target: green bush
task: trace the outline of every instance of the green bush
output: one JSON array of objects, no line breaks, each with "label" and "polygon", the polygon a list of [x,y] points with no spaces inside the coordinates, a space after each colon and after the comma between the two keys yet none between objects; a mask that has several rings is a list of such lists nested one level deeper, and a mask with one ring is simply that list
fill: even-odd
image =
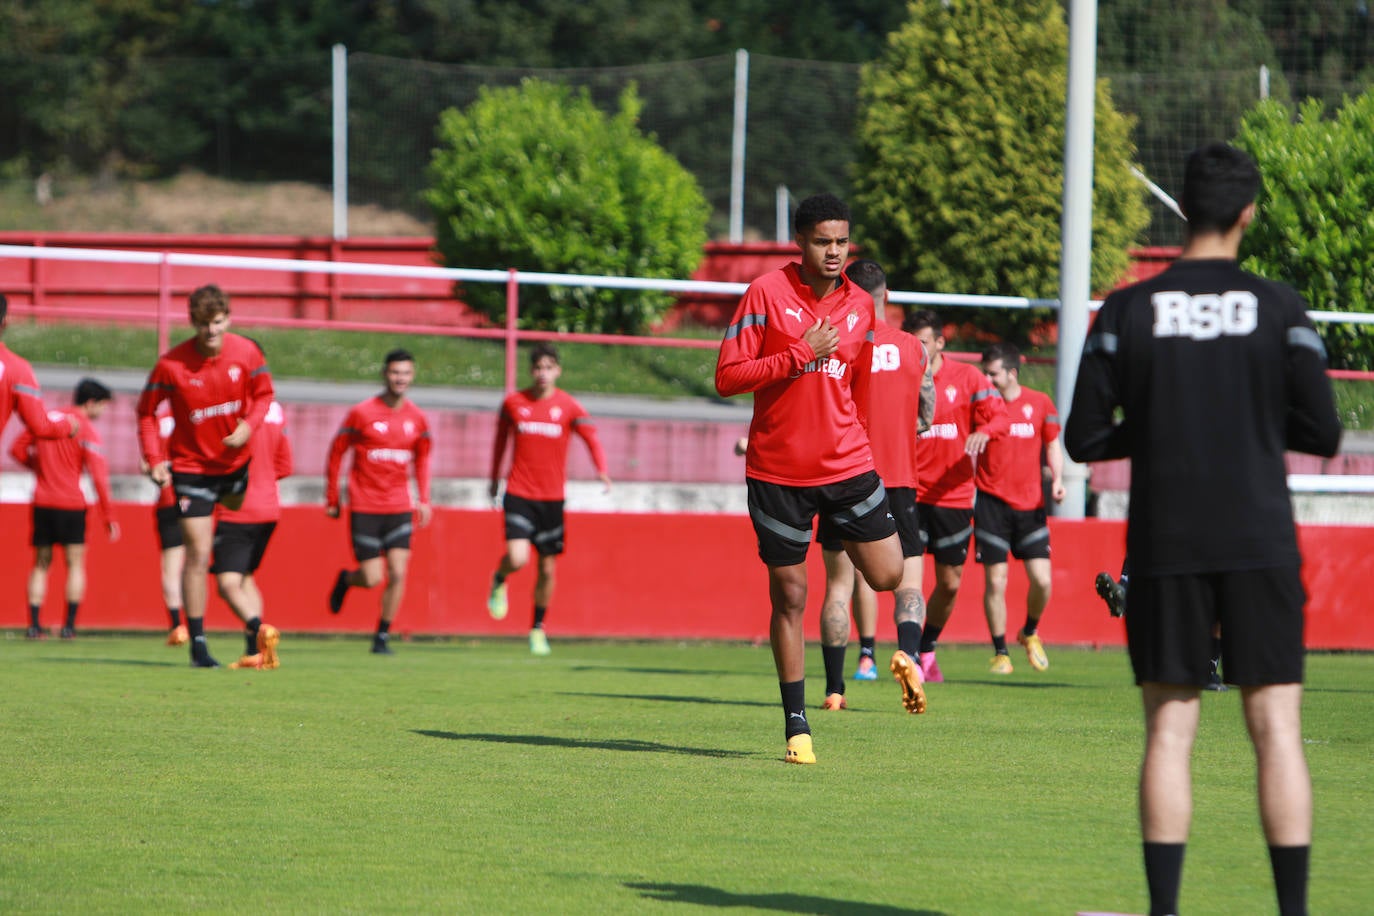
[{"label": "green bush", "polygon": [[[908,22],[890,35],[884,56],[865,68],[861,86],[855,185],[857,241],[887,268],[893,287],[933,291],[1057,298],[1059,292],[1068,33],[1061,6],[1053,0],[910,0]],[[1135,150],[1130,137],[1131,121],[1113,108],[1106,81],[1097,82],[1091,284],[1097,290],[1110,288],[1128,269],[1128,252],[1148,220],[1143,187],[1130,173]],[[997,332],[1018,337],[1050,313],[1003,312]],[[984,310],[976,318],[985,325],[991,317]]]},{"label": "green bush", "polygon": [[[1254,156],[1265,178],[1255,220],[1243,241],[1244,267],[1295,286],[1313,309],[1363,313],[1374,311],[1374,94],[1373,90],[1349,100],[1328,119],[1322,101],[1310,99],[1296,113],[1279,102],[1262,102],[1244,117],[1236,143]],[[1370,325],[1327,323],[1318,324],[1335,368],[1368,369],[1374,366],[1374,332]]]},{"label": "green bush", "polygon": [[[450,109],[441,115],[426,197],[436,217],[437,245],[450,266],[658,278],[687,278],[702,259],[709,209],[694,177],[636,126],[640,106],[633,85],[620,96],[618,113],[608,116],[594,106],[587,91],[526,79],[518,88],[487,89],[464,111]],[[540,287],[522,286],[519,316],[521,327],[587,332],[636,333],[662,316],[673,300],[668,294],[650,291],[616,291],[583,287]],[[475,283],[464,291],[464,299],[496,320],[505,320],[504,289]]]}]

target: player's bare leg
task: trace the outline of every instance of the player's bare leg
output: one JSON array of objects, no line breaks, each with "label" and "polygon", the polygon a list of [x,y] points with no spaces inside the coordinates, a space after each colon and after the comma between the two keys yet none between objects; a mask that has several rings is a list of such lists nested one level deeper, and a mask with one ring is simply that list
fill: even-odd
[{"label": "player's bare leg", "polygon": [[784,714],[787,743],[786,761],[797,763],[815,763],[815,757],[811,742],[810,729],[805,713],[804,687],[805,655],[803,624],[808,588],[806,563],[785,566],[769,566],[770,626],[770,644],[778,676]]},{"label": "player's bare leg", "polygon": [[1025,649],[1028,660],[1034,669],[1039,671],[1048,670],[1049,662],[1037,631],[1040,620],[1049,602],[1052,584],[1051,563],[1048,558],[1032,558],[1024,562],[1028,583],[1026,622],[1018,634],[1017,640]]},{"label": "player's bare leg", "polygon": [[1008,575],[1008,563],[984,563],[985,583],[983,602],[988,631],[994,650],[994,655],[989,664],[989,672],[995,674],[1009,674],[1013,671],[1006,644],[1006,601],[1005,597]]},{"label": "player's bare leg", "polygon": [[492,618],[498,620],[504,619],[508,612],[508,603],[506,583],[507,576],[527,565],[531,549],[530,539],[521,538],[506,540],[505,551],[498,562],[493,578],[487,601],[488,610]]},{"label": "player's bare leg", "polygon": [[1241,688],[1246,722],[1256,754],[1260,815],[1269,853],[1281,913],[1305,913],[1312,828],[1312,788],[1301,737],[1301,683]]},{"label": "player's bare leg", "polygon": [[894,593],[894,621],[897,630],[898,648],[890,661],[889,668],[902,690],[902,702],[907,711],[915,714],[924,713],[927,707],[927,700],[924,688],[925,677],[920,665],[919,651],[926,610],[921,588],[923,576],[923,557],[904,557],[902,578]]},{"label": "player's bare leg", "polygon": [[842,542],[855,567],[875,591],[892,591],[900,584],[903,567],[902,551],[898,535],[894,533],[880,540],[867,542],[846,541]]},{"label": "player's bare leg", "polygon": [[185,559],[182,578],[182,591],[187,624],[190,631],[192,665],[198,667],[217,667],[218,663],[209,655],[204,635],[203,620],[208,598],[208,588],[207,579],[213,546],[214,519],[211,515],[196,517],[181,517],[180,522],[185,549]]},{"label": "player's bare leg", "polygon": [[377,558],[377,566],[385,562],[386,581],[381,597],[381,609],[371,651],[375,654],[388,655],[392,654],[389,644],[390,628],[400,609],[404,596],[410,551],[406,548],[393,548],[386,551],[383,557]]},{"label": "player's bare leg", "polygon": [[826,574],[826,591],[821,611],[820,630],[826,682],[825,710],[839,710],[847,708],[844,692],[844,657],[850,633],[850,601],[861,578],[857,576],[852,562],[843,550],[822,550]]},{"label": "player's bare leg", "polygon": [[1185,850],[1192,814],[1191,757],[1200,715],[1200,688],[1147,682],[1141,685],[1146,731],[1146,746],[1139,781],[1139,813],[1147,879],[1151,898],[1151,912],[1175,912]]}]

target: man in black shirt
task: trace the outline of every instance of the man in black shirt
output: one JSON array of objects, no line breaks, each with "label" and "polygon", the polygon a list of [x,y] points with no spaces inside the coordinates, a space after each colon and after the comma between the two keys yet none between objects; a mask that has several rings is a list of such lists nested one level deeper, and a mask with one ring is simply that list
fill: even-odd
[{"label": "man in black shirt", "polygon": [[1190,224],[1181,258],[1164,273],[1108,296],[1086,340],[1065,435],[1066,450],[1077,461],[1132,459],[1127,549],[1132,571],[1126,618],[1129,653],[1145,709],[1146,747],[1139,783],[1141,828],[1152,915],[1175,913],[1191,810],[1190,756],[1199,718],[1199,696],[1210,670],[1209,645],[1213,625],[1220,622],[1225,677],[1242,692],[1245,718],[1258,763],[1259,806],[1282,914],[1305,914],[1312,815],[1311,786],[1301,740],[1304,586],[1284,462],[1285,449],[1332,456],[1342,434],[1327,377],[1325,348],[1306,315],[1306,304],[1293,288],[1241,271],[1236,262],[1242,234],[1254,216],[1261,175],[1247,154],[1223,144],[1211,144],[1189,155],[1181,204]]}]

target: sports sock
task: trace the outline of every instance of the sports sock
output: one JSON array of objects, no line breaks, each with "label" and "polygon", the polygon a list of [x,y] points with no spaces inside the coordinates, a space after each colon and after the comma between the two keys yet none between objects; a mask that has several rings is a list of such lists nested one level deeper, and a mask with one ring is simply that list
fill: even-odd
[{"label": "sports sock", "polygon": [[938,639],[942,632],[944,626],[939,626],[927,624],[924,628],[919,645],[919,651],[922,653],[932,652],[936,650]]},{"label": "sports sock", "polygon": [[261,624],[260,618],[254,617],[245,623],[245,636],[246,654],[252,655],[258,652],[257,643],[257,639]]},{"label": "sports sock", "polygon": [[844,694],[845,687],[844,672],[845,657],[847,646],[822,646],[822,652],[826,683],[826,694]]},{"label": "sports sock", "polygon": [[860,637],[860,658],[866,657],[871,658],[875,658],[876,641],[876,637]]},{"label": "sports sock", "polygon": [[1279,906],[1280,916],[1307,916],[1307,892],[1310,852],[1310,846],[1279,847],[1272,845],[1268,848]]},{"label": "sports sock", "polygon": [[1211,640],[1211,663],[1212,673],[1216,674],[1219,673],[1221,659],[1221,640],[1219,636],[1213,636]]},{"label": "sports sock", "polygon": [[1186,844],[1170,844],[1144,842],[1143,847],[1145,869],[1151,904],[1149,916],[1170,916],[1177,912],[1177,901]]},{"label": "sports sock", "polygon": [[810,733],[810,728],[805,715],[804,694],[804,679],[792,682],[780,682],[780,689],[782,704],[785,716],[785,737],[790,738],[797,734]]},{"label": "sports sock", "polygon": [[1038,627],[1038,619],[1033,619],[1027,618],[1022,630],[1023,635],[1028,636],[1034,635]]},{"label": "sports sock", "polygon": [[498,569],[493,576],[493,588],[498,587],[504,583],[506,577]]},{"label": "sports sock", "polygon": [[384,636],[389,633],[391,621],[383,619],[379,619],[376,630],[377,636]]},{"label": "sports sock", "polygon": [[167,607],[170,622],[169,629],[174,629],[181,625],[181,607]]},{"label": "sports sock", "polygon": [[532,629],[541,629],[547,612],[547,607],[535,604],[533,612]]},{"label": "sports sock", "polygon": [[191,618],[187,616],[186,621],[190,638],[189,642],[191,658],[195,659],[209,657],[208,648],[204,634],[204,623],[203,618]]},{"label": "sports sock", "polygon": [[66,607],[66,621],[65,626],[69,629],[74,629],[77,614],[80,602],[68,601]]},{"label": "sports sock", "polygon": [[992,637],[991,641],[995,651],[995,654],[1004,655],[1008,654],[1008,652],[1005,633],[1002,635]]},{"label": "sports sock", "polygon": [[920,651],[933,651],[933,640],[931,650],[923,650],[924,643],[921,624],[911,621],[904,621],[896,624],[898,645],[901,650],[914,659],[918,657]]},{"label": "sports sock", "polygon": [[40,626],[39,618],[40,610],[40,606],[35,604],[29,604],[30,627],[37,628]]}]

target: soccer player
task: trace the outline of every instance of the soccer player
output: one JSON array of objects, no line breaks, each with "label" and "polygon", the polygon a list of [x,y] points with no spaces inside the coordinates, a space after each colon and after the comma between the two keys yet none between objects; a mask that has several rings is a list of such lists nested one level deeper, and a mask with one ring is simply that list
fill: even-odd
[{"label": "soccer player", "polygon": [[0,433],[4,430],[12,413],[17,411],[24,425],[36,439],[70,438],[78,434],[79,426],[74,418],[59,416],[54,420],[41,401],[41,391],[30,364],[7,347],[2,340],[7,325],[8,307],[7,297],[0,293]]},{"label": "soccer player", "polygon": [[1242,235],[1254,217],[1261,176],[1253,160],[1240,150],[1218,142],[1195,149],[1187,159],[1181,205],[1189,225],[1181,257],[1163,273],[1108,295],[1085,342],[1064,439],[1069,454],[1079,462],[1132,459],[1127,545],[1131,568],[1127,638],[1133,672],[1142,694],[1146,745],[1139,780],[1139,814],[1151,914],[1175,913],[1192,810],[1191,756],[1200,716],[1200,691],[1209,678],[1212,627],[1219,622],[1226,681],[1240,688],[1244,716],[1257,763],[1258,803],[1282,916],[1305,914],[1312,824],[1312,790],[1303,748],[1301,718],[1305,589],[1284,460],[1285,449],[1331,457],[1339,447],[1341,429],[1327,375],[1325,347],[1306,314],[1306,303],[1291,287],[1242,271],[1236,262]]},{"label": "soccer player", "polygon": [[[208,593],[207,577],[213,544],[215,504],[234,509],[241,507],[247,485],[250,439],[261,425],[273,400],[272,378],[262,353],[254,343],[230,331],[230,297],[213,284],[192,291],[187,307],[195,335],[162,355],[152,370],[137,405],[141,451],[152,481],[162,487],[170,480],[176,500],[185,552],[182,585],[192,667],[219,668],[218,662],[210,655],[204,632],[204,616]],[[257,647],[269,657],[274,656],[280,635],[276,628],[263,624],[257,635]],[[164,449],[160,434],[159,407],[170,403],[173,428]]]},{"label": "soccer player", "polygon": [[[382,370],[383,392],[351,408],[330,445],[326,475],[326,513],[333,519],[341,515],[339,474],[345,454],[352,454],[348,485],[351,541],[357,568],[339,570],[328,600],[330,612],[340,613],[349,587],[374,588],[386,580],[381,596],[381,609],[370,652],[390,656],[390,629],[400,609],[404,596],[414,519],[424,528],[431,521],[430,488],[430,457],[432,440],[426,415],[407,396],[415,376],[415,358],[408,350],[396,348],[385,355]],[[418,499],[413,501],[409,479],[413,472]]]},{"label": "soccer player", "polygon": [[[918,433],[929,426],[934,410],[934,388],[925,349],[916,338],[885,323],[888,288],[885,272],[874,260],[853,261],[845,270],[846,276],[873,298],[875,317],[868,431],[875,467],[885,486],[903,554],[902,578],[894,593],[894,616],[898,637],[898,651],[906,655],[904,664],[916,665],[925,609],[922,587],[922,548],[916,502],[916,450]],[[828,580],[821,618],[822,652],[827,684],[824,709],[844,709],[844,657],[849,634],[850,603],[860,640],[860,656],[855,680],[877,680],[876,653],[877,594],[856,571],[831,523],[823,516],[817,528]]]},{"label": "soccer player", "polygon": [[10,451],[13,458],[36,473],[32,515],[32,541],[34,556],[27,586],[30,621],[26,636],[35,640],[47,636],[40,624],[40,610],[46,596],[48,576],[55,546],[62,548],[66,564],[66,617],[59,634],[65,639],[74,638],[77,613],[86,591],[85,557],[87,505],[81,486],[82,471],[88,472],[96,493],[99,509],[111,543],[119,539],[119,525],[113,520],[109,471],[99,434],[93,424],[107,409],[113,396],[109,388],[89,377],[76,384],[72,409],[59,412],[75,421],[80,429],[74,438],[38,439],[27,429],[16,438]]},{"label": "soccer player", "polygon": [[[170,647],[185,645],[189,640],[189,630],[182,620],[182,579],[185,561],[185,548],[179,521],[180,512],[170,480],[157,487],[158,496],[154,504],[154,525],[159,545],[160,587],[170,623],[166,643]],[[158,414],[158,433],[164,450],[175,424],[169,411]],[[146,475],[151,470],[145,460],[140,459],[140,472]]]},{"label": "soccer player", "polygon": [[[745,469],[749,511],[769,580],[770,638],[784,713],[787,763],[814,764],[816,759],[804,701],[804,616],[807,598],[806,557],[816,514],[829,518],[857,569],[876,590],[894,590],[902,579],[903,554],[882,481],[876,473],[866,427],[873,354],[874,303],[872,297],[842,273],[849,252],[850,212],[834,195],[824,194],[803,199],[794,215],[794,238],[802,257],[753,281],[741,299],[723,339],[715,375],[716,390],[723,396],[753,392],[754,410],[748,437]],[[925,695],[914,664],[902,684],[904,705],[913,713],[925,711]]]},{"label": "soccer player", "polygon": [[557,557],[565,551],[564,516],[566,462],[571,432],[582,438],[606,492],[611,488],[606,458],[587,411],[574,397],[556,386],[562,367],[555,346],[539,342],[530,351],[531,386],[508,396],[501,406],[492,453],[489,493],[494,501],[500,493],[501,472],[508,444],[513,440],[513,452],[504,499],[505,548],[494,574],[486,605],[493,619],[504,619],[508,610],[506,577],[527,565],[532,545],[538,559],[529,647],[532,654],[543,656],[551,652],[543,624],[554,593]]},{"label": "soccer player", "polygon": [[257,639],[262,623],[264,604],[255,576],[281,515],[278,481],[292,473],[293,463],[290,443],[285,434],[283,409],[273,400],[261,426],[251,441],[252,456],[247,487],[242,505],[237,511],[217,506],[211,572],[215,576],[219,594],[245,624],[246,652],[231,668],[274,668],[280,666],[276,653],[265,653],[258,648]]},{"label": "soccer player", "polygon": [[932,310],[921,310],[908,315],[903,328],[917,336],[930,354],[936,400],[932,427],[921,434],[918,449],[918,506],[924,546],[934,559],[935,583],[927,604],[927,616],[920,647],[920,663],[925,681],[932,683],[944,680],[935,653],[938,637],[951,616],[961,583],[973,522],[975,492],[973,459],[982,454],[990,439],[1005,434],[1009,424],[1004,401],[987,377],[975,366],[944,357],[945,340],[940,319]]},{"label": "soccer player", "polygon": [[977,561],[983,565],[985,577],[984,609],[994,650],[989,672],[1009,675],[1013,670],[1006,643],[1008,555],[1022,561],[1028,581],[1026,619],[1016,639],[1024,648],[1031,667],[1044,672],[1050,665],[1037,629],[1051,594],[1050,540],[1046,514],[1043,467],[1049,468],[1051,497],[1061,503],[1067,491],[1063,483],[1063,453],[1059,442],[1060,420],[1050,396],[1019,384],[1021,353],[1012,343],[1002,343],[984,350],[982,368],[1005,402],[1009,423],[1006,435],[989,440],[977,463],[974,530]]}]

